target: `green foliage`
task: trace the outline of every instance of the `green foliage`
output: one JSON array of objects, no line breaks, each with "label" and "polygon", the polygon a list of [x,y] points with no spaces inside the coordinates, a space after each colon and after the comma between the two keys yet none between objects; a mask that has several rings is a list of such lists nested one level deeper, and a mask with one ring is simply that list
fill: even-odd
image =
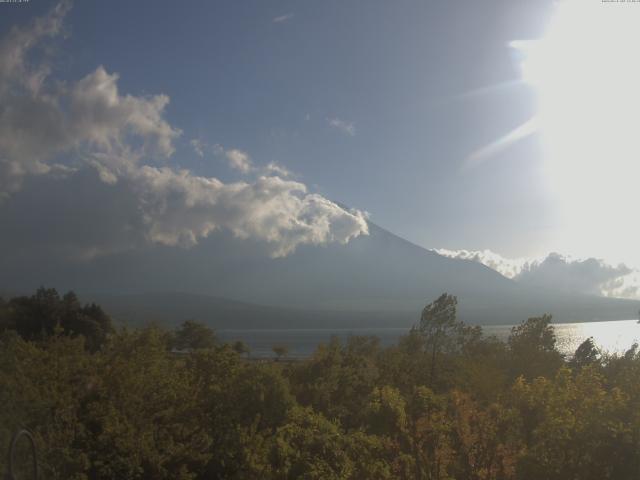
[{"label": "green foliage", "polygon": [[276,356],[276,359],[279,360],[282,358],[287,356],[289,351],[288,347],[285,345],[274,345],[272,349]]},{"label": "green foliage", "polygon": [[511,375],[513,378],[522,375],[529,380],[539,376],[552,377],[563,364],[563,356],[556,348],[556,337],[551,322],[552,317],[548,314],[541,317],[531,318],[522,324],[514,327],[508,340],[509,354],[509,360],[511,367]]},{"label": "green foliage", "polygon": [[30,297],[17,297],[10,299],[8,303],[0,302],[0,330],[14,330],[26,340],[40,340],[55,333],[57,328],[66,334],[74,336],[82,335],[86,341],[85,346],[95,352],[106,340],[108,335],[113,332],[111,319],[99,306],[94,304],[82,305],[74,293],[70,291],[61,298],[55,289],[47,289],[41,287]]},{"label": "green foliage", "polygon": [[201,349],[209,349],[214,347],[216,343],[215,333],[210,328],[203,324],[194,320],[185,320],[175,332],[172,341],[172,347],[178,350],[185,351],[191,351]]},{"label": "green foliage", "polygon": [[346,427],[355,427],[361,424],[362,415],[367,403],[367,397],[378,382],[378,371],[376,359],[379,349],[377,339],[369,337],[351,337],[344,348],[335,337],[329,344],[320,346],[312,358],[296,367],[292,373],[295,380],[296,394],[302,404],[311,406],[329,418],[337,419]]},{"label": "green foliage", "polygon": [[579,369],[591,365],[599,364],[600,358],[600,353],[598,349],[595,345],[592,336],[584,341],[579,345],[569,363],[574,369]]},{"label": "green foliage", "polygon": [[232,347],[234,351],[240,355],[246,354],[248,357],[250,353],[250,349],[247,344],[242,341],[238,340],[238,341],[234,342],[233,347]]},{"label": "green foliage", "polygon": [[29,428],[36,438],[44,479],[135,479],[287,479],[521,480],[546,479],[624,480],[639,478],[640,462],[640,356],[636,345],[622,355],[601,355],[591,340],[583,343],[568,362],[558,353],[550,316],[531,319],[514,328],[507,344],[481,336],[478,329],[465,326],[455,318],[455,297],[443,296],[425,309],[419,325],[396,345],[383,349],[373,337],[350,337],[345,344],[335,339],[319,347],[311,358],[297,362],[249,361],[244,346],[215,344],[213,332],[194,322],[186,322],[176,333],[153,327],[111,333],[88,349],[87,341],[97,338],[84,325],[82,315],[100,319],[97,307],[82,307],[73,294],[60,298],[53,291],[41,290],[33,297],[0,303],[0,406],[0,449],[6,451],[11,434],[19,428]]},{"label": "green foliage", "polygon": [[424,338],[424,348],[428,356],[430,365],[428,383],[432,387],[441,386],[442,376],[440,370],[447,356],[455,355],[465,351],[471,344],[479,339],[481,334],[479,327],[470,327],[457,319],[457,297],[450,295],[444,294],[423,309],[419,323],[416,328]]}]

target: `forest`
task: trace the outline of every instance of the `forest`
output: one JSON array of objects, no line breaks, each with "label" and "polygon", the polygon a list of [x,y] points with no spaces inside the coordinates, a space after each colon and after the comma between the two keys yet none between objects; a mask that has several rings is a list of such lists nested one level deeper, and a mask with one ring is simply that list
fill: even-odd
[{"label": "forest", "polygon": [[[246,479],[567,480],[640,479],[640,353],[636,344],[623,354],[602,353],[589,338],[571,356],[563,356],[558,350],[550,315],[529,319],[514,327],[506,343],[482,333],[481,327],[466,325],[456,317],[457,298],[446,293],[417,313],[415,327],[394,346],[383,348],[375,337],[350,337],[345,343],[335,339],[319,346],[309,359],[284,362],[285,350],[271,360],[252,359],[246,345],[218,343],[214,332],[196,321],[188,321],[174,329],[153,325],[137,328],[116,327],[99,305],[83,305],[72,292],[61,297],[55,290],[41,288],[32,296],[0,300],[0,473],[7,469],[5,454],[14,431],[29,428],[35,440],[42,479]],[[26,452],[18,452],[17,462],[26,462]]]}]

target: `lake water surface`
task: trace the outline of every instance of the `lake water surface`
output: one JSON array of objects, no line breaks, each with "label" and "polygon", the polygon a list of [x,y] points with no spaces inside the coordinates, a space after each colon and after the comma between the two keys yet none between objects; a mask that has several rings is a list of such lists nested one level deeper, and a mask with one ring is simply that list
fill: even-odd
[{"label": "lake water surface", "polygon": [[[277,345],[286,345],[289,350],[289,358],[304,358],[310,356],[320,343],[327,343],[333,335],[344,341],[351,335],[375,336],[380,339],[382,346],[389,346],[395,344],[399,337],[408,334],[409,328],[358,328],[354,329],[263,329],[235,330],[221,330],[216,333],[223,342],[242,340],[251,348],[251,357],[258,358],[274,357],[272,346]],[[640,325],[637,320],[624,320],[619,321],[554,324],[559,348],[564,354],[572,354],[580,343],[589,337],[593,337],[595,343],[603,350],[611,352],[624,352],[636,341],[640,342]],[[494,335],[502,340],[506,340],[512,327],[511,325],[491,325],[482,327],[485,335]]]}]

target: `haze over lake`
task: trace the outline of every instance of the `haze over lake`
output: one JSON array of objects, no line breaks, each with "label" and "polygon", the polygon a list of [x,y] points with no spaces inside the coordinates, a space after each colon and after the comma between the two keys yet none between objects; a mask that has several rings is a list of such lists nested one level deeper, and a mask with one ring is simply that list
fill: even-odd
[{"label": "haze over lake", "polygon": [[[328,342],[335,335],[343,342],[351,335],[379,337],[382,346],[390,346],[396,343],[399,338],[409,332],[409,328],[355,328],[355,329],[256,329],[238,330],[228,329],[217,332],[221,341],[228,342],[240,340],[246,343],[251,350],[251,356],[255,358],[265,358],[275,356],[271,348],[275,345],[286,345],[289,349],[289,358],[305,358],[311,355],[320,343]],[[640,324],[635,320],[623,320],[619,321],[570,323],[554,324],[559,350],[564,354],[571,355],[584,339],[592,337],[596,345],[604,351],[622,353],[640,339]],[[513,325],[489,325],[482,327],[485,335],[494,335],[501,340],[506,341]]]}]

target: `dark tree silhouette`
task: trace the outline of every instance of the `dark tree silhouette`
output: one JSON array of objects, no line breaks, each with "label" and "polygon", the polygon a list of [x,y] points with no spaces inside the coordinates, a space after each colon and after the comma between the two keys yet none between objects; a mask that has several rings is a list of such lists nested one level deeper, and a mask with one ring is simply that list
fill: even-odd
[{"label": "dark tree silhouette", "polygon": [[176,349],[181,350],[190,350],[209,349],[214,347],[216,343],[216,337],[214,331],[202,323],[192,320],[185,320],[175,333],[172,346]]},{"label": "dark tree silhouette", "polygon": [[289,351],[288,347],[284,345],[274,345],[272,349],[273,351],[276,355],[276,360],[280,360],[282,358],[287,356]]},{"label": "dark tree silhouette", "polygon": [[248,358],[250,353],[250,349],[248,345],[244,342],[240,340],[237,341],[232,345],[233,350],[237,352],[240,356],[246,354]]},{"label": "dark tree silhouette", "polygon": [[597,363],[600,358],[600,353],[593,341],[593,337],[590,337],[579,345],[569,363],[572,368],[580,368]]},{"label": "dark tree silhouette", "polygon": [[56,290],[40,287],[33,296],[14,297],[4,304],[0,304],[0,329],[6,329],[15,330],[24,340],[41,340],[59,330],[64,334],[74,336],[82,335],[85,339],[87,348],[92,351],[96,351],[106,340],[108,335],[113,332],[112,320],[97,304],[82,305],[75,293],[70,291],[61,298]]}]

